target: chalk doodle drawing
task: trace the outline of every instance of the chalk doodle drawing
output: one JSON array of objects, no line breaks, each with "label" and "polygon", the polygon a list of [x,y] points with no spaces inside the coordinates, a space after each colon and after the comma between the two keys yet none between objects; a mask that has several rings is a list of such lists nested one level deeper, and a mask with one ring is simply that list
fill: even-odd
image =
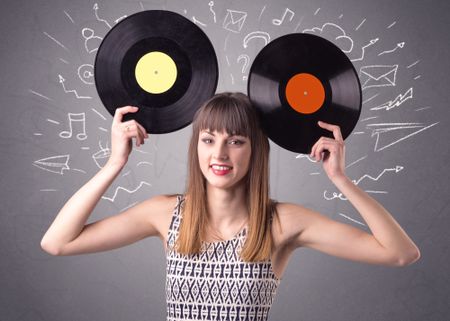
[{"label": "chalk doodle drawing", "polygon": [[398,67],[397,63],[396,65],[376,65],[364,66],[360,68],[360,75],[362,90],[373,87],[379,87],[396,86],[396,78]]},{"label": "chalk doodle drawing", "polygon": [[240,33],[247,17],[247,13],[246,12],[227,9],[227,14],[225,17],[223,24],[223,28],[229,31],[231,31],[235,33]]},{"label": "chalk doodle drawing", "polygon": [[377,136],[374,147],[374,151],[378,152],[387,148],[404,140],[413,136],[438,124],[440,122],[436,122],[430,125],[426,125],[419,123],[388,123],[368,124],[367,128],[372,130],[371,137]]},{"label": "chalk doodle drawing", "polygon": [[102,196],[102,199],[110,200],[113,203],[120,191],[124,191],[127,193],[131,194],[136,192],[144,186],[151,186],[151,184],[147,182],[143,181],[141,181],[138,186],[134,189],[128,189],[124,187],[120,186],[116,188],[114,193],[113,196],[108,197],[106,196]]},{"label": "chalk doodle drawing", "polygon": [[54,156],[41,159],[34,161],[33,165],[39,168],[49,172],[56,173],[62,175],[64,170],[70,170],[70,167],[68,166],[69,158],[70,160],[70,155],[57,155],[59,156]]},{"label": "chalk doodle drawing", "polygon": [[45,35],[61,47],[67,51],[69,51],[67,47],[63,45],[60,41],[57,40],[52,36],[46,32],[43,32]]},{"label": "chalk doodle drawing", "polygon": [[289,22],[292,21],[293,18],[295,14],[293,11],[288,8],[286,8],[285,11],[282,16],[281,19],[272,19],[272,24],[277,25],[275,26],[279,26],[281,25],[288,14],[290,15],[289,20]]},{"label": "chalk doodle drawing", "polygon": [[[326,8],[317,7],[305,10],[298,2],[289,7],[260,5],[252,12],[237,3],[235,8],[225,8],[216,1],[202,2],[202,8],[191,7],[189,12],[181,7],[177,10],[202,28],[218,42],[218,59],[222,59],[222,66],[228,74],[225,81],[232,86],[241,86],[248,78],[249,66],[261,48],[265,46],[273,39],[288,33],[297,32],[316,34],[331,41],[347,54],[359,75],[363,97],[361,118],[351,135],[369,141],[370,155],[364,149],[364,154],[352,155],[355,160],[345,166],[352,171],[366,164],[376,153],[387,152],[397,144],[412,139],[418,134],[436,126],[439,122],[404,119],[420,111],[424,115],[433,106],[414,106],[418,95],[415,87],[423,78],[416,68],[422,60],[417,57],[408,62],[400,61],[400,57],[407,49],[406,42],[397,40],[394,45],[383,38],[387,32],[395,32],[396,20],[381,29],[368,32],[370,17],[357,17],[355,21],[345,21],[343,13],[337,12],[334,20],[330,18],[324,19]],[[82,103],[94,96],[94,72],[93,59],[105,34],[127,15],[122,15],[114,21],[100,8],[101,2],[96,2],[87,8],[91,16],[80,25],[77,16],[72,17],[67,10],[60,11],[67,24],[76,29],[80,49],[88,54],[89,60],[74,63],[66,55],[56,60],[64,69],[57,73],[64,93]],[[103,115],[104,109],[91,106],[85,106],[82,111],[90,110],[96,116],[91,118],[83,112],[71,110],[64,121],[53,116],[44,118],[62,139],[76,138],[73,142],[83,141],[86,146],[89,141],[85,126],[88,121],[97,121],[93,127],[97,132],[89,135],[97,137],[91,146],[78,147],[83,151],[89,153],[95,168],[103,168],[111,153],[111,149],[105,141],[110,129],[110,118]],[[389,193],[381,186],[381,178],[388,174],[397,175],[405,171],[404,167],[399,165],[394,166],[382,164],[372,171],[381,172],[374,177],[366,173],[353,183],[358,184],[367,181],[376,186],[366,193],[383,194]],[[69,154],[60,151],[60,155],[34,160],[33,165],[45,171],[62,175],[64,171],[69,170]],[[74,47],[53,30],[41,30],[46,45],[67,55]],[[111,196],[102,196],[103,200],[115,202],[121,193],[132,194],[151,184],[143,180],[135,186],[129,186],[125,183],[119,185]],[[57,95],[44,89],[30,88],[27,92],[44,103],[55,102]],[[323,194],[324,200],[346,201],[345,197],[340,193],[325,190]],[[297,155],[298,159],[307,162],[308,166],[316,166],[320,163],[306,155]],[[76,80],[68,82],[61,76],[67,74],[70,67],[75,68]],[[337,213],[342,217],[356,224],[365,225],[346,213]],[[144,158],[149,153],[142,149],[134,149],[135,154]],[[145,160],[138,159],[136,168],[153,164]],[[172,159],[166,159],[157,175],[162,175],[164,168]],[[131,167],[122,177],[130,177],[134,171]],[[136,5],[142,10],[147,2],[138,1]],[[315,168],[308,175],[324,174]],[[35,132],[35,137],[43,137],[43,133]],[[400,121],[390,118],[400,114]],[[160,9],[165,10],[165,4],[160,3]],[[60,126],[68,122],[62,132]],[[159,168],[156,158],[154,169]],[[135,201],[123,208],[134,206]],[[71,170],[87,173],[83,169]],[[415,81],[414,86],[406,82]],[[383,36],[378,38],[376,32]]]},{"label": "chalk doodle drawing", "polygon": [[35,95],[45,99],[49,101],[50,101],[54,100],[44,95],[33,90],[29,89],[29,92]]},{"label": "chalk doodle drawing", "polygon": [[216,19],[216,14],[213,8],[214,6],[214,1],[210,1],[208,4],[210,8],[209,9],[212,14],[213,14],[213,19],[215,24],[217,22]]},{"label": "chalk doodle drawing", "polygon": [[[244,60],[244,63],[242,67],[242,73],[245,73],[247,68],[248,68],[250,59],[248,55],[244,54],[241,54],[237,59],[238,64],[241,61],[239,60]],[[243,76],[242,79],[244,82],[247,78],[247,76]]]},{"label": "chalk doodle drawing", "polygon": [[94,66],[91,64],[83,64],[81,65],[80,65],[77,71],[79,77],[82,82],[89,85],[93,85],[95,81],[94,76]]},{"label": "chalk doodle drawing", "polygon": [[348,53],[352,51],[353,47],[353,40],[348,36],[343,28],[338,25],[333,23],[328,22],[319,27],[315,27],[308,29],[304,29],[302,33],[307,33],[316,34],[323,37],[330,38],[330,34],[332,36],[330,40],[336,44],[343,52]]},{"label": "chalk doodle drawing", "polygon": [[374,38],[376,39],[371,39],[367,45],[363,46],[361,50],[362,52],[361,57],[353,59],[350,60],[353,62],[358,61],[362,61],[364,58],[365,54],[365,50],[370,46],[374,45],[379,39],[380,38]]},{"label": "chalk doodle drawing", "polygon": [[98,168],[103,168],[109,158],[111,151],[109,147],[108,146],[104,147],[106,148],[102,147],[100,140],[99,143],[100,150],[99,150],[95,153],[92,156],[93,159]]},{"label": "chalk doodle drawing", "polygon": [[192,18],[194,23],[197,24],[201,25],[201,26],[205,27],[207,26],[206,24],[201,22],[194,16]]},{"label": "chalk doodle drawing", "polygon": [[380,56],[386,54],[395,52],[396,50],[400,48],[400,49],[404,47],[405,43],[406,42],[401,42],[397,44],[396,47],[390,50],[387,50],[380,53],[377,55]]},{"label": "chalk doodle drawing", "polygon": [[365,23],[366,19],[365,17],[361,22],[355,29],[355,31],[359,30],[360,27]]},{"label": "chalk doodle drawing", "polygon": [[[389,172],[392,172],[397,173],[403,170],[405,168],[401,166],[396,166],[393,168],[388,168],[383,170],[378,176],[374,177],[370,175],[366,174],[361,177],[357,180],[352,180],[355,185],[359,185],[364,179],[368,179],[370,180],[377,181],[385,174]],[[326,189],[323,194],[323,195],[326,200],[331,200],[337,198],[341,199],[342,200],[347,200],[347,198],[341,193],[334,192],[333,191],[332,196],[328,196]],[[385,191],[374,191],[366,190],[367,193],[388,193]]]},{"label": "chalk doodle drawing", "polygon": [[251,32],[244,37],[243,42],[243,47],[245,48],[249,47],[248,46],[249,41],[254,39],[259,38],[264,40],[264,46],[268,44],[270,41],[270,37],[269,33],[262,31],[253,31],[255,32]]},{"label": "chalk doodle drawing", "polygon": [[69,14],[67,11],[63,10],[63,11],[66,16],[70,20],[72,24],[76,24],[75,23],[73,19]]},{"label": "chalk doodle drawing", "polygon": [[78,132],[75,137],[79,140],[83,140],[87,139],[86,129],[85,122],[85,113],[70,113],[68,114],[69,124],[69,130],[60,132],[59,136],[63,138],[71,138],[73,133],[73,129],[74,127],[78,128]]},{"label": "chalk doodle drawing", "polygon": [[65,93],[73,93],[76,97],[78,99],[92,99],[92,97],[88,96],[80,96],[77,91],[78,90],[67,90],[65,86],[65,82],[66,80],[60,75],[58,75],[59,79],[59,83],[60,83]]},{"label": "chalk doodle drawing", "polygon": [[400,94],[393,100],[391,100],[380,105],[370,108],[370,110],[380,110],[384,109],[385,110],[389,110],[399,106],[405,102],[406,101],[413,98],[413,89],[411,86],[404,94]]},{"label": "chalk doodle drawing", "polygon": [[[99,8],[98,3],[95,3],[93,7],[94,13],[94,14],[96,18],[99,22],[103,22],[107,27],[111,29],[112,27],[110,23],[106,20],[99,17],[98,12]],[[113,22],[117,23],[119,22],[128,16],[126,15],[124,15],[118,18]],[[142,4],[141,2],[141,6],[142,8]]]},{"label": "chalk doodle drawing", "polygon": [[82,29],[82,35],[85,40],[85,48],[88,53],[93,53],[97,51],[103,39],[102,37],[96,36],[94,30],[86,27]]}]

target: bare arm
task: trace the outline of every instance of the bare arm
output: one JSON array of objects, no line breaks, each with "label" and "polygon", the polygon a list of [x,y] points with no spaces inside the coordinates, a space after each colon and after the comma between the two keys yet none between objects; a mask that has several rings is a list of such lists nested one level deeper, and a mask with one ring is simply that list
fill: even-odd
[{"label": "bare arm", "polygon": [[404,266],[417,261],[420,257],[419,249],[388,211],[384,207],[354,184],[344,173],[344,143],[338,126],[321,122],[320,126],[332,131],[335,139],[323,137],[316,142],[312,149],[311,154],[317,160],[323,160],[323,166],[328,176],[335,185],[347,198],[364,219],[371,230],[371,234],[347,224],[334,221],[314,211],[291,204],[285,205],[284,211],[287,224],[288,235],[292,238],[292,244],[294,248],[301,246],[309,247],[339,257],[367,263],[395,266]]},{"label": "bare arm", "polygon": [[60,211],[51,225],[43,237],[41,243],[41,247],[47,252],[54,255],[59,254],[62,247],[66,244],[72,241],[78,237],[83,229],[86,222],[101,197],[122,169],[122,165],[107,163],[98,173],[74,194],[66,203]]},{"label": "bare arm", "polygon": [[342,258],[366,263],[393,266],[405,266],[413,263],[420,258],[420,252],[416,245],[388,211],[380,204],[345,177],[334,181],[336,185],[358,211],[372,232],[370,233],[350,225],[335,221],[315,211],[292,204],[284,204],[285,213],[291,213],[290,218],[291,226],[302,227],[301,232],[295,231],[290,233],[297,233],[293,243],[295,248],[302,246],[318,250],[325,253]]},{"label": "bare arm", "polygon": [[132,147],[132,137],[135,137],[137,146],[143,143],[145,138],[148,136],[143,127],[134,121],[130,121],[122,123],[122,116],[128,112],[134,112],[138,110],[128,105],[127,107],[118,108],[114,117],[112,127],[112,150],[110,158],[105,166],[90,180],[73,195],[62,208],[49,228],[41,240],[41,247],[46,251],[52,254],[56,255],[60,254],[63,247],[80,236],[85,227],[85,224],[101,197],[119,173],[127,161]]}]

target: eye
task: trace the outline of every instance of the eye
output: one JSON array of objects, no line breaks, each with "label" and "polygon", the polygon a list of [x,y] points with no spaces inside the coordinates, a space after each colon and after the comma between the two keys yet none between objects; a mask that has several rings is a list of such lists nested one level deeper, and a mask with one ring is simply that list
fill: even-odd
[{"label": "eye", "polygon": [[230,143],[234,145],[242,145],[244,142],[240,140],[232,140]]},{"label": "eye", "polygon": [[207,138],[203,138],[202,141],[203,142],[206,144],[209,144],[213,141],[211,139]]}]

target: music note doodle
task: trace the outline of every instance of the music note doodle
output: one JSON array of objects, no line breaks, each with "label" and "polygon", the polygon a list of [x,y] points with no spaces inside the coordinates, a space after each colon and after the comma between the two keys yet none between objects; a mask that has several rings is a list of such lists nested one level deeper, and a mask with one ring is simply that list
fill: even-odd
[{"label": "music note doodle", "polygon": [[293,21],[292,20],[295,14],[293,11],[288,8],[287,7],[281,19],[273,19],[272,22],[275,25],[280,26],[284,20],[287,13],[289,12],[291,15],[289,21]]},{"label": "music note doodle", "polygon": [[69,124],[70,130],[68,131],[62,131],[59,135],[60,137],[65,138],[72,138],[73,128],[72,124],[74,124],[74,128],[78,123],[79,132],[76,136],[78,140],[85,140],[87,137],[85,130],[85,113],[80,113],[76,114],[74,113],[69,113],[68,116],[69,120]]}]

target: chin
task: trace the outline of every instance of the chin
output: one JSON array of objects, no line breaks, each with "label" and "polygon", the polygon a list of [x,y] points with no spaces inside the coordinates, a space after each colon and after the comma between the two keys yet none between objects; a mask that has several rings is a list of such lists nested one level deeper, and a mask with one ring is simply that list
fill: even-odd
[{"label": "chin", "polygon": [[207,184],[208,185],[213,188],[225,189],[229,189],[236,188],[244,184],[243,178],[242,177],[239,181],[233,182],[228,182],[230,181],[224,182],[219,182],[216,180],[206,180]]}]

